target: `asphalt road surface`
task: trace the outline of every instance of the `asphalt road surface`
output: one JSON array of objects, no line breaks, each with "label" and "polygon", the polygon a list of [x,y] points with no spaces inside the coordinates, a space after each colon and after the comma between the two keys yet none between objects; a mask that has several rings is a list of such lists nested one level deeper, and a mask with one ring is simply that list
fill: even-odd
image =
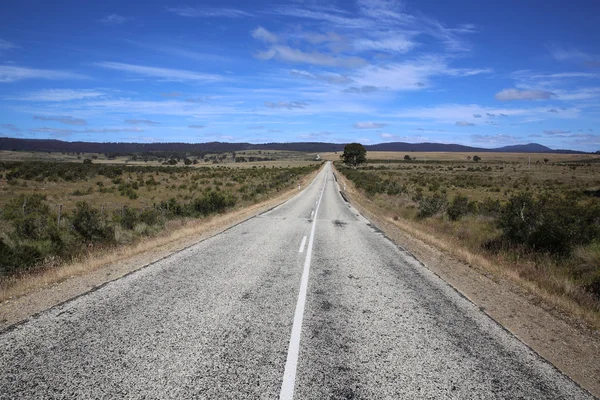
[{"label": "asphalt road surface", "polygon": [[242,399],[267,398],[325,399],[498,398],[575,399],[592,397],[479,310],[405,251],[393,244],[343,200],[329,164],[306,189],[285,204],[101,288],[42,313],[0,334],[0,399],[32,398],[133,399]]}]

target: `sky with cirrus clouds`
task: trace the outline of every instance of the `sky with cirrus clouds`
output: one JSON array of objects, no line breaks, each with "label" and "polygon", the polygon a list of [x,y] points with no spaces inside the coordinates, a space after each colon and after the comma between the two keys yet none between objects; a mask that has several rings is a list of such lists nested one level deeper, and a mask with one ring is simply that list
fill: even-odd
[{"label": "sky with cirrus clouds", "polygon": [[82,2],[70,0],[20,2],[11,0],[0,3],[0,136],[89,141],[166,141],[172,142],[243,141],[252,143],[306,141],[379,143],[392,141],[457,143],[488,148],[536,141],[549,147],[593,151],[600,150],[600,41],[595,40],[600,24],[600,3],[593,1],[532,0],[528,1],[461,1],[421,0],[417,1],[369,0],[172,1]]}]

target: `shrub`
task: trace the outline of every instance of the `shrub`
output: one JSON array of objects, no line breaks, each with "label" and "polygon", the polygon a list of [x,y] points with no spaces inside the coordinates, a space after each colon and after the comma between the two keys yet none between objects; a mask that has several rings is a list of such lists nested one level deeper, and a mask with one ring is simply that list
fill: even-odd
[{"label": "shrub", "polygon": [[235,204],[235,200],[232,196],[223,194],[219,192],[211,191],[206,192],[201,198],[194,199],[191,205],[194,211],[199,214],[203,215],[207,215],[224,211],[225,209],[234,205]]},{"label": "shrub", "polygon": [[45,196],[37,194],[27,195],[22,194],[8,202],[4,210],[3,219],[10,221],[14,228],[14,234],[18,237],[24,239],[39,240],[47,237],[49,227],[54,223],[55,216],[50,212],[50,208],[45,201]]},{"label": "shrub", "polygon": [[16,244],[13,249],[0,238],[0,276],[4,276],[15,275],[22,271],[30,268],[41,262],[43,258],[42,254],[35,246],[24,244]]},{"label": "shrub", "polygon": [[80,236],[87,241],[101,241],[105,242],[114,240],[114,231],[103,223],[100,213],[97,209],[92,208],[86,201],[76,202],[76,207],[72,219],[72,225],[75,232]]},{"label": "shrub", "polygon": [[423,197],[419,202],[419,211],[417,215],[418,218],[425,218],[430,217],[444,210],[447,205],[446,195],[441,193],[436,192],[431,196]]},{"label": "shrub", "polygon": [[598,225],[600,214],[598,207],[581,207],[575,200],[558,197],[547,197],[537,200],[529,193],[523,193],[509,199],[508,203],[503,208],[497,220],[498,227],[502,230],[503,239],[514,244],[522,244],[534,250],[541,250],[560,255],[569,255],[574,246],[587,244],[599,236],[600,232]]},{"label": "shrub", "polygon": [[451,220],[456,221],[469,212],[469,201],[467,197],[460,195],[456,195],[453,199],[446,211]]}]

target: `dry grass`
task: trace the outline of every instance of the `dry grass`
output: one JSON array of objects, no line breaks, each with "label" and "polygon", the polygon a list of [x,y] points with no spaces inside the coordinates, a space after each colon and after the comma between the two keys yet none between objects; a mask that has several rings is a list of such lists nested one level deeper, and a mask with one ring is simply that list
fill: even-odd
[{"label": "dry grass", "polygon": [[[538,161],[542,162],[546,159],[551,160],[548,162],[564,162],[594,159],[600,159],[600,155],[580,154],[531,153],[493,153],[459,152],[385,152],[369,151],[366,156],[370,160],[385,160],[394,161],[403,160],[405,155],[409,155],[414,159],[425,162],[430,161],[460,161],[464,162],[468,161],[467,157],[480,156],[483,162],[489,161],[502,162],[528,163],[530,160],[533,165]],[[339,161],[341,152],[335,153],[324,153],[320,155],[324,160]]]},{"label": "dry grass", "polygon": [[[160,232],[155,236],[141,238],[133,243],[112,248],[104,249],[94,249],[84,256],[69,263],[50,267],[33,273],[7,279],[0,283],[0,303],[9,299],[15,299],[44,287],[66,280],[75,276],[81,276],[103,268],[108,265],[120,263],[146,253],[158,254],[158,258],[182,249],[203,239],[218,233],[231,226],[285,201],[296,194],[298,190],[294,187],[284,192],[272,193],[270,197],[259,203],[233,209],[225,214],[221,214],[198,220],[189,218],[168,221],[164,230]],[[312,180],[318,174],[318,170],[300,179],[300,183],[304,186]],[[144,263],[133,266],[132,270],[142,267]],[[146,260],[145,264],[154,260]]]},{"label": "dry grass", "polygon": [[[600,308],[598,302],[571,281],[564,272],[555,267],[556,260],[549,257],[541,257],[534,261],[530,258],[522,258],[517,254],[500,253],[492,254],[482,249],[482,243],[489,239],[496,237],[497,233],[492,225],[478,219],[485,218],[480,216],[470,216],[460,221],[456,222],[437,217],[420,220],[415,219],[416,210],[414,202],[404,196],[392,196],[384,195],[367,196],[343,175],[339,174],[341,179],[346,185],[352,199],[368,217],[379,218],[426,243],[449,254],[487,274],[491,274],[499,279],[507,279],[526,289],[547,304],[549,308],[555,307],[565,313],[596,328],[600,328]],[[587,247],[578,250],[579,257],[589,263],[600,263],[600,249]],[[540,268],[540,264],[545,264],[546,268]],[[432,169],[431,176],[437,175]],[[568,180],[574,180],[569,175]],[[584,173],[590,176],[589,171]]]}]

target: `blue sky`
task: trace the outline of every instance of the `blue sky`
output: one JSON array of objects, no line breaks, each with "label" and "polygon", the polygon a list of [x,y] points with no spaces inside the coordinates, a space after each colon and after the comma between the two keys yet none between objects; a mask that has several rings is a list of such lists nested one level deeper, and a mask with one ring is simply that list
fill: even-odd
[{"label": "blue sky", "polygon": [[200,142],[212,141],[275,142],[309,141],[378,143],[391,141],[456,143],[484,147],[536,142],[552,147],[592,151],[600,150],[600,4],[597,0],[583,1],[542,0],[487,2],[466,0],[457,2],[425,0],[415,1],[360,0],[354,1],[206,1],[202,2],[136,1],[3,1],[0,5],[0,137],[51,138],[71,141]]}]

